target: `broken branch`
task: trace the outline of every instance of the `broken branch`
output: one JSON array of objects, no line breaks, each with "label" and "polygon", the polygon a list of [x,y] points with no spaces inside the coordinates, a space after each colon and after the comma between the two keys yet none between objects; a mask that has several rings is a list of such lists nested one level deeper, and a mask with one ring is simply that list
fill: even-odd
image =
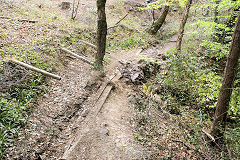
[{"label": "broken branch", "polygon": [[91,65],[93,65],[93,63],[85,58],[81,56],[80,56],[77,54],[65,48],[63,48],[61,47],[60,49],[65,52],[70,54],[79,59]]},{"label": "broken branch", "polygon": [[90,46],[95,49],[97,49],[97,46],[88,42],[81,40],[78,41],[85,44],[86,44]]},{"label": "broken branch", "polygon": [[9,17],[1,16],[0,17],[2,19],[6,19],[15,20],[21,22],[27,22],[32,23],[36,23],[39,21],[34,20],[20,19],[14,19]]},{"label": "broken branch", "polygon": [[117,27],[119,23],[127,17],[129,13],[128,13],[116,23],[115,24],[114,26],[108,28],[107,30],[113,28]]},{"label": "broken branch", "polygon": [[215,142],[215,138],[213,136],[203,129],[202,128],[202,132],[206,134],[209,139],[211,139],[211,141]]},{"label": "broken branch", "polygon": [[193,150],[198,153],[205,158],[209,159],[207,154],[204,153],[195,148],[196,147],[191,146],[180,140],[173,139],[172,141],[175,142],[182,143],[187,149],[192,150]]},{"label": "broken branch", "polygon": [[202,128],[202,132],[206,134],[209,139],[213,142],[214,142],[215,145],[221,150],[223,150],[217,143],[214,137],[209,133],[203,129]]},{"label": "broken branch", "polygon": [[[88,42],[81,40],[78,41],[85,44],[86,44],[95,49],[97,49],[97,46]],[[106,53],[110,54],[110,52],[106,51]]]},{"label": "broken branch", "polygon": [[31,70],[42,74],[49,77],[53,77],[52,78],[60,80],[62,78],[60,76],[53,74],[43,70],[37,68],[25,63],[19,61],[14,59],[10,59],[9,61],[16,64],[20,65]]}]

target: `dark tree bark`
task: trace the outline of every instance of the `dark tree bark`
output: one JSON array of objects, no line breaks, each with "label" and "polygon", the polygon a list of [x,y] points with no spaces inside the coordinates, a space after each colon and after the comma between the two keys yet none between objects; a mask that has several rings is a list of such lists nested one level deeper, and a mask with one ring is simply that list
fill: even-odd
[{"label": "dark tree bark", "polygon": [[238,65],[238,61],[240,54],[240,15],[239,13],[238,17],[233,35],[232,42],[227,60],[227,62],[224,73],[224,77],[220,91],[217,102],[214,120],[211,131],[211,134],[215,137],[220,136],[224,135],[223,134],[220,130],[221,125],[224,129],[225,123],[229,106],[230,97],[231,97],[234,80],[237,73]]},{"label": "dark tree bark", "polygon": [[177,51],[180,51],[181,50],[181,46],[184,32],[184,28],[187,21],[190,9],[192,2],[192,0],[189,0],[186,6],[186,10],[184,15],[183,16],[180,26],[178,34],[177,42],[177,46],[176,47]]},{"label": "dark tree bark", "polygon": [[150,29],[150,33],[152,34],[156,34],[157,32],[161,27],[165,21],[167,15],[169,11],[169,6],[165,6],[164,9],[163,13],[162,14],[153,25],[151,28],[153,29]]},{"label": "dark tree bark", "polygon": [[214,11],[214,22],[217,23],[218,23],[218,9],[220,1],[221,0],[217,0],[215,1],[216,5]]},{"label": "dark tree bark", "polygon": [[107,27],[106,16],[105,12],[105,8],[106,0],[97,0],[97,13],[98,17],[97,22],[97,52],[95,56],[96,64],[98,68],[102,68],[103,66],[103,59],[105,54],[106,48],[106,43]]}]

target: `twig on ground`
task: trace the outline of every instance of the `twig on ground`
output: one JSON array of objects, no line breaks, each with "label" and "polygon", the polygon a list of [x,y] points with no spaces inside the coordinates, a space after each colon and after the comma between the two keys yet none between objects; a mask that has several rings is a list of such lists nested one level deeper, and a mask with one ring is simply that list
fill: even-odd
[{"label": "twig on ground", "polygon": [[195,148],[196,147],[190,146],[184,142],[179,140],[174,139],[171,141],[176,142],[182,143],[186,148],[187,146],[187,149],[192,150],[193,150],[199,154],[206,159],[211,159],[208,157],[209,156],[204,153]]},{"label": "twig on ground", "polygon": [[[90,46],[91,47],[97,50],[97,46],[88,42],[87,42],[83,40],[79,40],[79,42],[83,43]],[[106,51],[106,53],[110,54],[110,52]]]},{"label": "twig on ground", "polygon": [[213,142],[215,142],[215,138],[213,136],[203,129],[202,128],[202,132],[206,134]]},{"label": "twig on ground", "polygon": [[117,23],[116,22],[114,26],[107,28],[108,31],[109,29],[117,27],[120,22],[126,18],[129,14],[128,12],[124,17],[122,17]]},{"label": "twig on ground", "polygon": [[212,143],[213,141],[215,145],[216,144],[217,147],[222,151],[224,150],[216,143],[216,139],[209,133],[203,129],[202,128],[202,132],[206,134],[207,136],[211,141]]},{"label": "twig on ground", "polygon": [[91,65],[94,65],[93,62],[92,62],[88,60],[84,57],[80,56],[77,54],[65,48],[61,47],[60,49],[65,52],[70,54],[83,61]]},{"label": "twig on ground", "polygon": [[229,156],[230,160],[233,160],[231,152],[228,146],[229,145],[226,145]]},{"label": "twig on ground", "polygon": [[34,20],[20,19],[16,19],[8,17],[2,16],[0,16],[1,19],[6,19],[15,20],[21,22],[27,22],[32,23],[36,23],[39,21]]},{"label": "twig on ground", "polygon": [[200,126],[202,126],[202,113],[200,109]]},{"label": "twig on ground", "polygon": [[79,42],[86,44],[95,49],[97,49],[97,46],[88,42],[87,42],[83,40],[79,40]]}]

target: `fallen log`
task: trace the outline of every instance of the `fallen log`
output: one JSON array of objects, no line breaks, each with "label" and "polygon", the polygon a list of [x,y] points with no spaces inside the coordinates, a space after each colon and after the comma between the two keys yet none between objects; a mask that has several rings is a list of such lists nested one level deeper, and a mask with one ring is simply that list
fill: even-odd
[{"label": "fallen log", "polygon": [[80,56],[77,54],[65,48],[63,48],[61,47],[60,49],[65,52],[70,54],[79,59],[91,65],[94,65],[94,63],[88,60],[84,57]]},{"label": "fallen log", "polygon": [[21,22],[27,22],[32,23],[36,23],[39,21],[34,20],[20,19],[16,19],[8,17],[2,16],[0,16],[1,19],[6,19],[15,20]]},{"label": "fallen log", "polygon": [[42,70],[30,65],[19,61],[14,59],[10,59],[9,61],[11,62],[22,66],[33,71],[40,73],[46,76],[51,77],[55,79],[59,80],[62,78],[60,76],[50,73],[46,71]]}]

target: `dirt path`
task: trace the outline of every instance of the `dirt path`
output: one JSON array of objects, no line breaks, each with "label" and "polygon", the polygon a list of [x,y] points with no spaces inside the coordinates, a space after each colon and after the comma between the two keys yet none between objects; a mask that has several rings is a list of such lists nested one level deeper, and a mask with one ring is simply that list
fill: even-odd
[{"label": "dirt path", "polygon": [[[135,141],[133,136],[134,132],[130,122],[132,118],[134,110],[129,107],[130,103],[127,96],[132,92],[131,87],[120,81],[117,82],[116,90],[112,91],[103,106],[100,113],[98,113],[96,98],[101,90],[100,86],[106,83],[107,79],[102,79],[99,74],[93,71],[90,66],[76,59],[68,59],[68,65],[63,72],[59,73],[62,78],[62,81],[52,80],[49,82],[50,87],[47,93],[38,101],[39,105],[33,109],[29,122],[25,129],[19,135],[18,140],[14,147],[7,156],[8,159],[56,159],[61,157],[68,160],[73,159],[139,159],[146,155],[145,149]],[[149,48],[145,50],[137,49],[129,51],[120,51],[111,55],[111,62],[106,69],[106,77],[110,77],[117,71],[120,66],[119,61],[129,61],[136,65],[140,55],[136,55],[141,51],[141,55],[153,58],[158,58],[175,45],[172,41],[176,39],[174,35],[166,45]]]},{"label": "dirt path", "polygon": [[[53,80],[49,82],[49,89],[42,98],[38,100],[38,105],[33,109],[27,125],[19,134],[15,147],[12,148],[6,158],[9,159],[28,159],[55,160],[60,158],[68,160],[85,159],[93,160],[97,159],[101,160],[110,159],[140,159],[147,155],[145,148],[134,140],[134,130],[130,122],[132,118],[134,110],[130,106],[128,95],[133,92],[130,85],[126,85],[123,81],[119,80],[115,81],[115,90],[111,91],[103,106],[97,103],[97,98],[101,93],[101,87],[108,81],[107,77],[111,77],[116,72],[120,66],[119,61],[127,61],[137,65],[140,51],[142,51],[141,55],[153,58],[160,58],[166,51],[174,46],[175,42],[170,42],[165,45],[149,48],[145,50],[137,49],[129,51],[120,51],[110,55],[111,62],[106,68],[106,77],[102,78],[100,74],[92,70],[90,66],[84,63],[79,60],[70,58],[66,67],[59,75],[62,77],[61,81]],[[81,1],[81,7],[84,12],[94,6],[96,2],[92,0],[88,1]],[[44,7],[57,8],[60,1],[55,0]],[[116,3],[115,1],[108,1],[108,5],[112,5]],[[175,40],[175,37],[169,40]]]},{"label": "dirt path", "polygon": [[[8,159],[41,159],[45,160],[62,158],[67,160],[86,159],[94,160],[97,159],[140,159],[147,155],[145,148],[135,141],[133,128],[130,123],[134,110],[130,107],[130,103],[127,96],[132,92],[132,87],[119,80],[115,82],[117,88],[111,91],[109,96],[99,112],[99,104],[96,103],[98,95],[102,93],[100,85],[104,85],[108,79],[102,79],[97,72],[93,71],[90,66],[76,59],[69,61],[68,67],[61,73],[62,81],[51,80],[49,90],[39,102],[39,106],[35,108],[30,118],[30,122],[24,131],[20,134],[17,145],[8,155]],[[140,56],[138,54],[141,49],[128,51],[122,51],[112,54],[111,58],[111,62],[106,69],[106,77],[111,77],[117,70],[120,66],[119,61],[130,61],[136,65]],[[167,48],[174,46],[175,42],[169,42],[159,50],[158,48],[151,48],[143,51],[141,54],[146,56],[153,57],[158,56],[165,53]]]},{"label": "dirt path", "polygon": [[133,111],[129,108],[127,98],[127,90],[121,91],[112,92],[108,99],[104,105],[101,113],[99,113],[97,117],[92,116],[85,124],[82,130],[78,133],[81,138],[72,143],[73,146],[66,151],[62,159],[93,159],[91,160],[97,159],[101,160],[106,159],[134,159],[141,158],[144,154],[142,147],[134,140],[133,136],[133,132],[130,123],[130,119]]},{"label": "dirt path", "polygon": [[[98,159],[100,160],[105,159],[140,159],[147,155],[145,148],[135,141],[133,136],[134,132],[130,122],[132,118],[134,109],[128,106],[132,106],[127,97],[132,91],[132,87],[125,84],[125,83],[118,80],[116,90],[112,91],[101,109],[101,113],[98,113],[99,109],[97,108],[92,108],[91,112],[77,133],[74,138],[71,139],[63,156],[62,159],[72,160],[79,159],[91,159],[89,160]],[[155,58],[160,55],[164,55],[166,51],[175,46],[176,35],[169,40],[171,41],[162,46],[148,49],[144,51],[139,56],[140,49],[133,50],[129,51],[121,51],[112,55],[111,58],[111,64],[106,68],[107,75],[110,75],[120,67],[119,61],[129,61],[133,63],[133,64],[137,64],[140,56],[147,56],[153,58]]]},{"label": "dirt path", "polygon": [[91,79],[91,75],[86,73],[90,72],[89,67],[81,62],[75,60],[69,62],[68,69],[59,74],[63,77],[61,81],[52,80],[49,84],[51,86],[42,98],[38,103],[39,105],[32,109],[32,113],[29,118],[29,122],[25,129],[19,133],[19,138],[18,136],[17,142],[8,155],[8,159],[53,159],[64,151],[64,146],[69,137],[73,132],[72,124],[77,116],[78,117],[85,108],[82,104],[92,92],[92,88],[88,87],[89,80]]},{"label": "dirt path", "polygon": [[[62,159],[126,159],[137,159],[143,157],[144,151],[143,147],[138,144],[134,139],[133,134],[133,129],[131,126],[130,122],[133,110],[133,109],[129,107],[129,102],[127,96],[131,91],[125,84],[120,82],[116,80],[117,86],[116,90],[112,90],[109,96],[103,106],[98,106],[99,101],[92,107],[90,112],[88,116],[81,126],[79,130],[75,136],[70,140]],[[106,72],[108,78],[117,71],[120,64],[117,60],[137,60],[138,58],[136,54],[138,50],[128,51],[121,51],[111,56],[111,64],[107,67]],[[96,98],[99,93],[96,93],[92,98],[92,105],[96,100]]]}]

